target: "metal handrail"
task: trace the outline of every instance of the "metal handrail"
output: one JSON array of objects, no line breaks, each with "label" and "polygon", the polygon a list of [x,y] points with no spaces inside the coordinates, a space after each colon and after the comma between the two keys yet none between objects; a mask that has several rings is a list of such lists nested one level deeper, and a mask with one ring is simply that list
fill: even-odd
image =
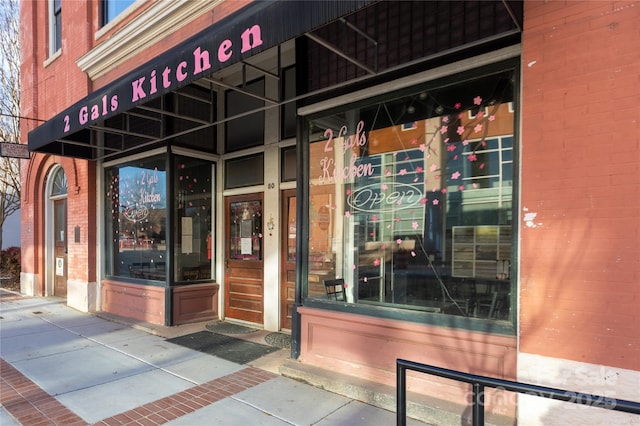
[{"label": "metal handrail", "polygon": [[609,398],[602,396],[588,394],[500,379],[472,374],[400,359],[396,359],[396,366],[397,381],[396,400],[397,426],[406,426],[406,371],[411,370],[471,384],[472,388],[472,426],[484,425],[484,388],[487,387],[563,401],[640,415],[640,403],[626,400]]}]

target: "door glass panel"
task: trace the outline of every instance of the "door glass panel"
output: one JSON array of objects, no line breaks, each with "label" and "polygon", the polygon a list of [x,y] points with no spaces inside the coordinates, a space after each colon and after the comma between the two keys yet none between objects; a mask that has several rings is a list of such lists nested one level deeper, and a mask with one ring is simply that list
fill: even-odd
[{"label": "door glass panel", "polygon": [[66,224],[65,213],[66,205],[64,201],[60,202],[56,202],[55,205],[55,243],[64,243],[66,239],[65,233],[66,229]]},{"label": "door glass panel", "polygon": [[259,199],[254,201],[248,201],[234,202],[230,203],[229,212],[230,227],[229,228],[229,255],[230,259],[239,259],[262,260],[262,204]]},{"label": "door glass panel", "polygon": [[291,262],[295,261],[296,257],[296,197],[290,197],[288,201],[288,209],[287,232],[287,260]]}]

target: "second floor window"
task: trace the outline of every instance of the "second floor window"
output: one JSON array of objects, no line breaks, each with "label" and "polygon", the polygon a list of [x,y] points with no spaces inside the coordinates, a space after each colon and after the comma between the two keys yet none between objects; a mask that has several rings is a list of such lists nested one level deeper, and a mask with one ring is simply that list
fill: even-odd
[{"label": "second floor window", "polygon": [[102,4],[102,25],[105,25],[110,22],[114,19],[122,12],[132,4],[136,0],[103,0],[101,4]]},{"label": "second floor window", "polygon": [[49,41],[50,39],[49,48],[49,52],[50,56],[51,56],[61,49],[61,30],[62,26],[61,21],[61,0],[51,0],[49,4],[50,13],[49,24]]}]

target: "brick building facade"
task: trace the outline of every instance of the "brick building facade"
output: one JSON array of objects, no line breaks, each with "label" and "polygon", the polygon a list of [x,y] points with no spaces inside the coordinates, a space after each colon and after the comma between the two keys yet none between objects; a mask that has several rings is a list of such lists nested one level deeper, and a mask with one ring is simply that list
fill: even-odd
[{"label": "brick building facade", "polygon": [[[48,120],[37,129],[23,122],[22,135],[33,154],[22,166],[22,292],[66,297],[69,305],[86,312],[102,311],[168,325],[207,319],[224,319],[292,333],[292,356],[301,363],[323,367],[328,362],[342,373],[394,386],[396,357],[475,373],[636,401],[640,400],[640,315],[637,308],[640,291],[640,128],[639,4],[634,2],[258,2],[133,2],[109,20],[110,1],[22,2],[22,115]],[[490,393],[485,397],[490,413],[525,424],[628,424],[636,418],[595,408],[576,409],[542,399]],[[415,392],[452,401],[454,415],[465,415],[467,390],[443,381],[417,378],[409,384]],[[328,300],[324,284],[338,279],[343,286],[337,300]]]}]

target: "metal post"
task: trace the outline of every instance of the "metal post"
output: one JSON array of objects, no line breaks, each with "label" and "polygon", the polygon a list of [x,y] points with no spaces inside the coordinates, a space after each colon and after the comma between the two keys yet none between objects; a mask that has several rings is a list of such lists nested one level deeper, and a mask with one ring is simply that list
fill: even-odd
[{"label": "metal post", "polygon": [[473,426],[484,426],[484,386],[477,382],[474,382],[472,385],[473,398],[472,405],[472,422]]},{"label": "metal post", "polygon": [[406,382],[406,369],[398,361],[396,364],[396,375],[397,379],[396,390],[396,404],[397,418],[396,422],[397,426],[406,426],[406,394],[405,390]]}]

